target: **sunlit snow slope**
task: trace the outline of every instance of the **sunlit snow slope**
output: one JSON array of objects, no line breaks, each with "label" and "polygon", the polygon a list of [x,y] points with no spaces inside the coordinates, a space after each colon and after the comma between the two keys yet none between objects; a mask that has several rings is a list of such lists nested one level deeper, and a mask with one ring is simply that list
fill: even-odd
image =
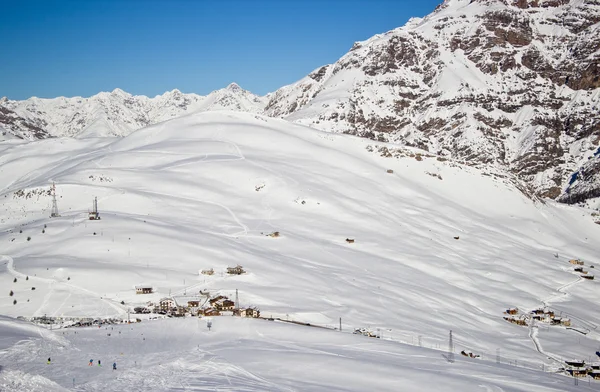
[{"label": "sunlit snow slope", "polygon": [[[11,140],[0,144],[1,228],[0,313],[8,315],[123,316],[128,308],[170,294],[192,294],[204,289],[231,295],[238,288],[242,305],[257,305],[264,315],[334,326],[341,316],[345,331],[360,327],[378,328],[392,339],[415,343],[420,335],[424,347],[448,347],[448,330],[453,330],[456,347],[490,356],[500,347],[504,355],[541,366],[559,366],[537,349],[559,358],[588,358],[597,349],[599,316],[598,281],[582,281],[567,260],[576,256],[593,265],[600,241],[600,228],[571,206],[535,203],[506,182],[473,168],[430,157],[386,158],[366,148],[375,142],[349,136],[324,133],[280,120],[242,113],[224,112],[191,115],[151,126],[122,139],[55,139],[26,143]],[[527,329],[503,321],[503,310],[515,306],[526,312],[545,304],[571,317],[575,327],[589,332],[586,336],[564,327]],[[55,180],[61,217],[49,219],[51,199],[46,192]],[[134,284],[149,283],[159,289],[156,295],[135,296]],[[86,219],[93,197],[97,196],[102,220],[90,222]],[[227,266],[242,264],[248,273],[236,278],[223,273]],[[199,269],[215,269],[215,276],[198,275]],[[279,230],[280,238],[265,236]]]},{"label": "sunlit snow slope", "polygon": [[[0,375],[0,390],[54,392],[71,390],[78,391],[221,391],[225,392],[302,391],[383,391],[534,391],[549,392],[572,390],[581,392],[595,390],[595,384],[574,386],[570,378],[511,366],[458,357],[456,363],[448,363],[437,351],[336,332],[266,321],[223,317],[213,321],[213,328],[208,332],[204,320],[184,319],[155,321],[129,326],[67,330],[53,341],[34,339],[12,348],[0,358],[9,362]],[[0,322],[0,334],[8,332]],[[45,363],[48,356],[53,360],[50,366]],[[116,362],[118,370],[114,371],[110,367]],[[88,366],[89,359],[94,359],[94,366]],[[99,358],[103,366],[96,366]]]}]

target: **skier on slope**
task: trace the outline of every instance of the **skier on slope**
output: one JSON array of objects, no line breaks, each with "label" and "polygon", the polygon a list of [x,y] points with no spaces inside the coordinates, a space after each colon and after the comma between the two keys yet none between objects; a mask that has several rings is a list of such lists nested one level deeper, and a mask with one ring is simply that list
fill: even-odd
[{"label": "skier on slope", "polygon": [[117,366],[115,361],[113,364],[113,370],[117,370]]},{"label": "skier on slope", "polygon": [[92,366],[93,364],[93,359],[90,359],[89,364],[88,366]]},{"label": "skier on slope", "polygon": [[50,365],[51,363],[51,358],[49,357],[47,361],[47,364]]},{"label": "skier on slope", "polygon": [[98,366],[101,366],[101,360],[98,360]]}]

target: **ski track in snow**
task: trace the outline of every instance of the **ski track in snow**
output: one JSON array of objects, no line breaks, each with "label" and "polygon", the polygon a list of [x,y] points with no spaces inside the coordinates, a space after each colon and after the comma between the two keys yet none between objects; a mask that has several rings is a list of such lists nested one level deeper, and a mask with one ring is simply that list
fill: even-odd
[{"label": "ski track in snow", "polygon": [[[35,313],[38,315],[42,315],[46,313],[42,311],[47,305],[54,291],[54,286],[58,284],[81,292],[96,299],[99,299],[114,310],[120,315],[125,315],[126,311],[110,301],[104,298],[99,294],[89,290],[69,283],[63,282],[53,279],[44,278],[35,276],[29,276],[29,280],[45,283],[49,285],[50,289],[45,296],[42,304]],[[19,272],[14,268],[14,261],[12,257],[5,255],[1,255],[2,259],[7,261],[6,267],[10,274],[17,278],[25,279],[28,276]],[[54,310],[55,315],[59,309]]]}]

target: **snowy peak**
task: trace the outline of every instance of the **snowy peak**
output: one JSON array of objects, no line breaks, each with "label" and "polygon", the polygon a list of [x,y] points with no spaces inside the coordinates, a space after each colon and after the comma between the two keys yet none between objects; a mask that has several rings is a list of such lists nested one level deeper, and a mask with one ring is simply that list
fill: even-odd
[{"label": "snowy peak", "polygon": [[232,83],[230,83],[226,88],[226,90],[238,93],[239,92],[245,91],[239,85],[234,82]]},{"label": "snowy peak", "polygon": [[436,154],[466,161],[473,165],[493,165],[516,174],[530,185],[540,196],[556,198],[566,190],[568,180],[600,143],[600,120],[597,108],[600,103],[600,3],[592,0],[553,1],[493,0],[446,0],[429,17],[412,19],[404,26],[354,44],[349,52],[333,64],[319,68],[297,82],[273,92],[265,113],[325,130],[352,134],[378,140],[397,142],[421,148]]},{"label": "snowy peak", "polygon": [[102,92],[88,98],[77,97],[69,98],[42,99],[34,97],[24,101],[0,100],[0,123],[3,127],[4,138],[13,137],[29,140],[34,140],[51,136],[89,137],[96,136],[125,136],[136,130],[155,123],[198,111],[227,110],[241,111],[257,113],[262,111],[266,103],[266,98],[257,96],[233,83],[223,89],[215,91],[206,96],[194,94],[186,94],[176,89],[155,97],[135,96],[118,88],[110,92]]}]

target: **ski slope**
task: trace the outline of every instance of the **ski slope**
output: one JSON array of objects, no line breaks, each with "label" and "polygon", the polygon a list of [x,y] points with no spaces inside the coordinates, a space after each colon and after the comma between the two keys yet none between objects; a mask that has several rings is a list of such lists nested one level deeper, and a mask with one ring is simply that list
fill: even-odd
[{"label": "ski slope", "polygon": [[[564,286],[578,279],[567,259],[577,256],[586,262],[586,269],[597,260],[600,229],[579,208],[553,203],[533,202],[516,189],[511,180],[450,160],[439,160],[421,151],[338,134],[329,134],[282,120],[244,113],[222,112],[196,114],[153,125],[123,138],[55,139],[26,143],[11,141],[0,143],[0,241],[2,245],[0,265],[0,314],[12,316],[126,317],[126,310],[169,295],[195,295],[201,290],[233,296],[238,288],[242,306],[257,305],[263,315],[334,327],[341,317],[344,331],[365,327],[384,335],[384,340],[368,343],[387,348],[388,341],[420,345],[435,351],[431,358],[441,359],[440,351],[448,347],[448,332],[452,329],[456,348],[494,359],[499,348],[504,359],[535,369],[558,370],[563,359],[591,357],[598,348],[598,280]],[[577,328],[587,331],[586,335],[561,327],[537,327],[535,331],[503,321],[503,312],[511,306],[527,312],[546,304],[571,319]],[[50,218],[51,199],[46,190],[56,181],[60,218]],[[86,220],[94,196],[98,198],[101,221]],[[137,284],[151,284],[158,292],[150,295],[135,295]],[[382,147],[407,151],[407,156],[386,157],[378,151]],[[240,263],[248,273],[240,276],[227,276],[225,269]],[[364,390],[349,379],[339,390]],[[198,270],[214,268],[214,276],[199,275]],[[399,356],[397,366],[415,363]],[[275,230],[281,233],[279,239],[266,236]],[[374,362],[361,354],[358,361]],[[55,381],[66,388],[68,379]],[[298,390],[313,388],[295,385]]]},{"label": "ski slope", "polygon": [[[210,331],[206,328],[205,321],[192,318],[155,321],[110,327],[70,329],[58,333],[58,338],[52,341],[35,338],[13,348],[1,357],[9,363],[0,374],[0,389],[24,391],[116,391],[216,391],[416,391],[535,391],[594,390],[592,386],[582,382],[575,388],[572,379],[517,367],[461,357],[449,364],[437,351],[354,335],[269,321],[222,317],[214,320]],[[51,365],[46,365],[47,356],[52,359]],[[117,363],[117,371],[112,370],[112,363]],[[36,374],[32,379],[24,374]],[[91,358],[94,366],[87,366]]]}]

